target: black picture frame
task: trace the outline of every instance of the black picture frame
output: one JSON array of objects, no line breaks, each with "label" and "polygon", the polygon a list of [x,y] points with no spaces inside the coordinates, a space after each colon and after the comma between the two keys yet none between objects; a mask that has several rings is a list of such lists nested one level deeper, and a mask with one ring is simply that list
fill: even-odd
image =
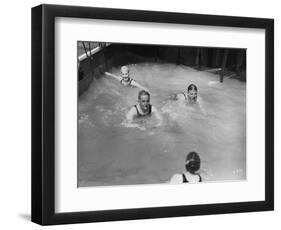
[{"label": "black picture frame", "polygon": [[[270,19],[192,14],[118,9],[52,5],[41,5],[32,8],[32,201],[31,210],[33,222],[43,225],[65,224],[91,222],[124,220],[150,218],[155,218],[187,216],[213,214],[232,213],[274,210],[274,204],[274,20]],[[249,28],[256,28],[265,29],[265,125],[265,201],[195,205],[130,209],[63,213],[55,213],[55,62],[55,38],[55,17],[119,20],[161,23],[184,24]]]}]

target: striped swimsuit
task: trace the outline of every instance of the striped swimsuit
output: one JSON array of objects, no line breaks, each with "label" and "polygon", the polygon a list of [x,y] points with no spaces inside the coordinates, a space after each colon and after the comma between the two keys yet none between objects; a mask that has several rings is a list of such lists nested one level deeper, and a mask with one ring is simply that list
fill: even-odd
[{"label": "striped swimsuit", "polygon": [[131,84],[133,80],[131,77],[130,79],[127,83],[127,81],[124,81],[124,79],[121,79],[120,82],[122,85],[127,86],[131,86]]}]

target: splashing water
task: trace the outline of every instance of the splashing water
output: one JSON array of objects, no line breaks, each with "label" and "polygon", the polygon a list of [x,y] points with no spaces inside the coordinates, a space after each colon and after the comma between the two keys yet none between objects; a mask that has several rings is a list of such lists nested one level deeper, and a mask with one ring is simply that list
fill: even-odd
[{"label": "splashing water", "polygon": [[[198,151],[202,161],[200,172],[204,181],[221,181],[246,179],[246,83],[233,79],[228,79],[223,83],[218,83],[218,75],[202,71],[198,71],[188,67],[169,64],[157,64],[145,63],[141,64],[129,65],[131,77],[151,91],[151,104],[156,107],[163,117],[164,121],[161,127],[155,129],[153,117],[139,120],[136,126],[132,127],[125,121],[125,117],[130,108],[137,103],[138,89],[123,86],[116,80],[106,76],[94,80],[89,89],[79,99],[78,146],[78,186],[119,185],[162,183],[168,181],[173,174],[184,170],[184,160],[187,153],[191,151]],[[185,91],[187,86],[192,83],[197,84],[199,101],[197,105],[189,105],[168,99],[170,95]],[[120,75],[120,69],[111,69],[112,74]]]}]

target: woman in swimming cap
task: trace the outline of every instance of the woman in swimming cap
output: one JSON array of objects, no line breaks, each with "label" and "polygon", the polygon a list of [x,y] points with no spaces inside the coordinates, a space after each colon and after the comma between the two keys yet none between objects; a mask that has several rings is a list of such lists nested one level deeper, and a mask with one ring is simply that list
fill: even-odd
[{"label": "woman in swimming cap", "polygon": [[119,81],[121,85],[129,87],[135,87],[143,90],[148,91],[148,89],[144,87],[137,82],[132,78],[130,76],[130,72],[128,66],[122,66],[120,70],[121,74],[121,76],[118,76],[111,73],[105,72],[106,75],[114,78]]},{"label": "woman in swimming cap", "polygon": [[188,183],[195,183],[202,182],[202,179],[198,171],[200,169],[201,161],[199,156],[198,153],[194,152],[190,152],[186,157],[185,163],[185,167],[186,171],[182,172],[181,174],[177,174],[173,175],[170,181],[171,184]]}]

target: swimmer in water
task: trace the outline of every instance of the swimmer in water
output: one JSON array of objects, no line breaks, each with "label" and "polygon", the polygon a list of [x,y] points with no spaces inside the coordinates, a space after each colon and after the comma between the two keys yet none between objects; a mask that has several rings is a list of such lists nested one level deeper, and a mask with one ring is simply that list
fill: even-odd
[{"label": "swimmer in water", "polygon": [[144,87],[137,82],[133,79],[130,76],[129,72],[129,68],[126,66],[122,66],[121,69],[121,76],[119,76],[106,72],[104,73],[108,76],[112,77],[116,79],[120,82],[121,85],[129,87],[135,87],[143,90],[148,91],[148,89]]},{"label": "swimmer in water", "polygon": [[133,106],[129,111],[126,116],[127,121],[131,124],[133,123],[133,121],[138,119],[139,118],[149,117],[154,115],[158,121],[158,122],[155,127],[161,126],[162,122],[162,117],[155,107],[150,104],[150,96],[149,92],[145,91],[146,90],[141,90],[138,95],[138,104]]},{"label": "swimmer in water", "polygon": [[187,88],[187,90],[188,91],[177,94],[172,95],[171,98],[172,100],[187,101],[189,105],[190,104],[196,104],[197,102],[197,98],[198,90],[196,85],[194,84],[190,84]]},{"label": "swimmer in water", "polygon": [[202,179],[199,173],[197,173],[200,168],[201,162],[199,155],[195,152],[190,152],[187,156],[185,161],[185,165],[186,171],[182,172],[181,174],[177,174],[173,175],[170,181],[171,184],[190,183],[195,183],[202,182]]},{"label": "swimmer in water", "polygon": [[170,99],[179,101],[180,103],[184,103],[190,105],[196,105],[199,110],[200,110],[202,114],[206,115],[206,113],[201,104],[201,102],[199,102],[198,95],[198,89],[196,85],[194,84],[190,84],[187,88],[186,92],[182,92],[178,94],[173,94],[175,95],[170,96]]}]

